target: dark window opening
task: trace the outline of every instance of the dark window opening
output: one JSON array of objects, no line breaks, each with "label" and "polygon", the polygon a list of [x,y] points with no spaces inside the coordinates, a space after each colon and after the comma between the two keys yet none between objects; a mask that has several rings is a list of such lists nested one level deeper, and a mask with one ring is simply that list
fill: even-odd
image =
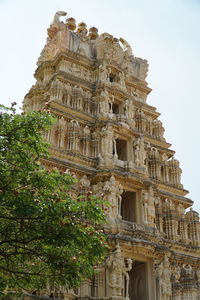
[{"label": "dark window opening", "polygon": [[121,206],[121,212],[122,220],[133,222],[136,222],[136,193],[134,192],[128,191],[124,191],[122,195]]},{"label": "dark window opening", "polygon": [[166,223],[166,218],[164,216],[163,221],[163,231],[166,235],[167,232]]},{"label": "dark window opening", "polygon": [[117,139],[116,142],[116,147],[118,158],[118,159],[123,161],[127,161],[127,141],[121,139]]},{"label": "dark window opening", "polygon": [[119,105],[115,103],[113,103],[112,108],[114,114],[119,114]]},{"label": "dark window opening", "polygon": [[115,82],[116,80],[116,76],[115,75],[111,73],[110,75],[109,73],[109,81],[111,82]]},{"label": "dark window opening", "polygon": [[180,221],[178,221],[178,225],[177,234],[180,235],[181,235],[181,226]]}]

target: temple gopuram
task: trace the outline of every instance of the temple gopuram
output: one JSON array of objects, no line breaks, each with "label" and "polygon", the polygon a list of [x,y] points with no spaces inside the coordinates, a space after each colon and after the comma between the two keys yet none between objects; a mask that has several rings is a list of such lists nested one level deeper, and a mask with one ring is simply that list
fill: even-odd
[{"label": "temple gopuram", "polygon": [[[35,74],[36,83],[31,88],[25,97],[23,105],[24,111],[41,110],[48,108],[57,118],[57,123],[44,135],[50,144],[51,157],[42,161],[48,169],[57,168],[62,171],[68,170],[77,176],[79,180],[77,188],[72,191],[75,195],[90,190],[96,195],[108,201],[110,205],[106,210],[108,220],[105,229],[109,237],[111,249],[110,254],[99,268],[94,278],[83,281],[77,290],[67,290],[64,286],[53,292],[53,297],[68,300],[81,299],[116,300],[200,300],[200,231],[199,214],[191,208],[193,203],[187,196],[188,192],[181,183],[181,168],[170,143],[165,140],[163,123],[159,120],[160,113],[155,108],[147,103],[147,97],[151,90],[146,81],[148,66],[147,60],[135,56],[128,42],[122,38],[117,38],[108,33],[99,34],[96,27],[88,28],[84,22],[77,24],[75,19],[66,17],[66,12],[60,11],[55,14],[53,22],[47,30],[47,41],[39,57]],[[48,296],[45,292],[39,296]]]}]

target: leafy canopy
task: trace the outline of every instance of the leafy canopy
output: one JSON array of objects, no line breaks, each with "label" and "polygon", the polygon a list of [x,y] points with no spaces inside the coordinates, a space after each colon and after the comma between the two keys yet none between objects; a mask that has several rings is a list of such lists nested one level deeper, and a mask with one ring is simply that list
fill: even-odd
[{"label": "leafy canopy", "polygon": [[33,112],[26,114],[15,114],[14,106],[7,108],[1,105],[0,110],[0,292],[6,288],[15,289],[20,287],[28,291],[40,289],[46,286],[47,282],[51,286],[66,285],[70,288],[75,286],[83,279],[92,275],[94,266],[102,261],[107,251],[106,238],[99,226],[106,220],[101,208],[102,204],[95,196],[85,196],[72,199],[69,195],[69,191],[77,180],[68,174],[62,174],[57,170],[48,171],[40,164],[39,159],[48,156],[48,145],[43,138],[43,134],[54,122],[52,115],[47,112]]}]

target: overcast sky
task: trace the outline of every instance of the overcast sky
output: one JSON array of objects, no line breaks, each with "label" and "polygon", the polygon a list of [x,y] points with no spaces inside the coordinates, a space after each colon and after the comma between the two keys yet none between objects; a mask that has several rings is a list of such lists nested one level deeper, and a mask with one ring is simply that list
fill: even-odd
[{"label": "overcast sky", "polygon": [[182,179],[185,189],[190,191],[189,197],[194,201],[194,209],[200,212],[200,184],[199,180],[200,168],[199,150],[200,144],[199,134],[200,128],[200,44],[200,0],[83,0],[0,0],[0,56],[1,60],[0,79],[1,86],[0,91],[0,102],[8,105],[11,101],[15,101],[20,105],[24,96],[35,81],[33,75],[36,68],[36,61],[45,43],[46,37],[46,30],[50,24],[56,11],[63,10],[67,12],[69,17],[74,17],[78,22],[85,21],[89,26],[96,26],[101,34],[106,31],[117,37],[123,37],[129,42],[133,49],[134,55],[147,59],[150,65],[148,79],[149,86],[153,89],[148,99],[148,103],[156,107],[161,114],[160,118],[165,128],[165,136],[168,142],[172,144],[172,149],[176,151],[176,157],[179,161],[183,171]]}]

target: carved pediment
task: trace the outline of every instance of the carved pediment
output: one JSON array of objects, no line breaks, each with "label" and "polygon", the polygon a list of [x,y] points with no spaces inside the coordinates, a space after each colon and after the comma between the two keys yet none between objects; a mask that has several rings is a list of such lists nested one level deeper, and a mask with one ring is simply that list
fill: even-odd
[{"label": "carved pediment", "polygon": [[107,33],[103,33],[96,39],[95,43],[96,47],[97,59],[100,60],[104,60],[113,61],[117,63],[119,66],[122,62],[124,57],[124,52],[122,48],[119,43],[118,39],[115,38],[111,35]]}]

